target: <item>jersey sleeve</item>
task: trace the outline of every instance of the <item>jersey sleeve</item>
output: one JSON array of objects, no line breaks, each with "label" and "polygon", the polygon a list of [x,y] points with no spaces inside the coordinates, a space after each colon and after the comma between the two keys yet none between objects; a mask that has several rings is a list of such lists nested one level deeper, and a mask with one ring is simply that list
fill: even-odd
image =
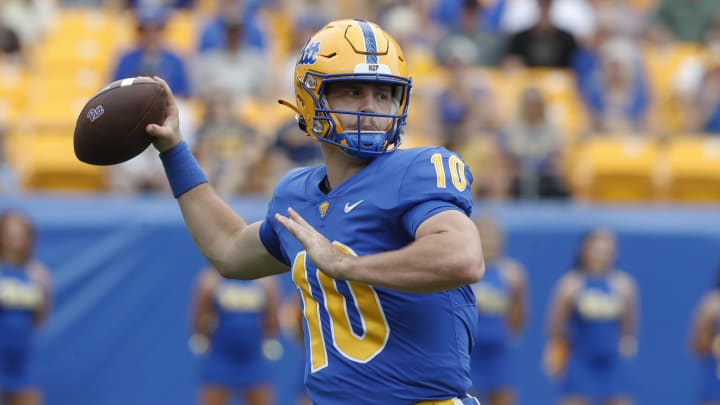
[{"label": "jersey sleeve", "polygon": [[278,184],[268,205],[266,215],[260,226],[259,233],[259,237],[265,248],[271,255],[281,262],[290,265],[290,262],[287,256],[283,251],[278,233],[276,227],[280,225],[274,217],[278,207],[279,191],[283,181],[281,180]]},{"label": "jersey sleeve", "polygon": [[444,148],[438,147],[424,149],[414,157],[407,167],[400,184],[399,193],[400,204],[404,210],[401,220],[406,230],[410,235],[414,235],[421,223],[435,214],[451,209],[460,211],[469,217],[472,212],[472,200],[471,187],[473,179],[471,172],[460,156]]},{"label": "jersey sleeve", "polygon": [[274,257],[281,262],[290,265],[288,258],[284,254],[280,246],[280,241],[278,236],[270,221],[274,221],[273,218],[266,217],[264,221],[261,223],[259,233],[260,239],[267,251]]}]

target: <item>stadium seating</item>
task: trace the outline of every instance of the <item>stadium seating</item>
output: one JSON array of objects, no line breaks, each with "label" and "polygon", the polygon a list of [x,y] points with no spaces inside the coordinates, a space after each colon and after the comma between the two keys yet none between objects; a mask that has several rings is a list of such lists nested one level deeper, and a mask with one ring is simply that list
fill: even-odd
[{"label": "stadium seating", "polygon": [[654,141],[637,134],[597,134],[577,146],[573,156],[570,178],[573,196],[580,200],[623,202],[640,202],[653,200],[656,193],[656,179],[659,162],[659,151]]},{"label": "stadium seating", "polygon": [[701,134],[678,137],[670,141],[666,148],[666,152],[663,158],[664,171],[661,184],[661,197],[666,200],[674,202],[711,203],[720,201],[720,138]]},{"label": "stadium seating", "polygon": [[22,154],[22,162],[18,162],[21,185],[27,189],[65,191],[97,191],[106,189],[105,167],[88,165],[79,161],[74,155],[72,133],[68,134],[66,130],[54,130],[50,128],[44,128],[40,130],[33,128],[27,128],[14,134],[14,140],[17,145],[11,149]]}]

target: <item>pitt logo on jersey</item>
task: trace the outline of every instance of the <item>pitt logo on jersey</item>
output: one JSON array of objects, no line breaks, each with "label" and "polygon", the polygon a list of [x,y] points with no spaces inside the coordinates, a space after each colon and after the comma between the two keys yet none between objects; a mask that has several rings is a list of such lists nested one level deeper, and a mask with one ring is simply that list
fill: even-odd
[{"label": "pitt logo on jersey", "polygon": [[309,42],[302,51],[299,58],[297,63],[300,65],[310,65],[314,64],[317,60],[317,55],[320,49],[320,42]]},{"label": "pitt logo on jersey", "polygon": [[319,205],[318,210],[319,208],[320,217],[323,218],[325,217],[329,208],[329,202],[323,202]]}]

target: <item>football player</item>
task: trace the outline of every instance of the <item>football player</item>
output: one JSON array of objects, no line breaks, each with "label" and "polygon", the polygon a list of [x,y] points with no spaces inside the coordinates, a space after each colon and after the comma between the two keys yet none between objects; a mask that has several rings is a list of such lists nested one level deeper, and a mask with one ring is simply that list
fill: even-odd
[{"label": "football player", "polygon": [[468,284],[479,280],[484,272],[479,233],[472,220],[471,175],[461,157],[441,147],[399,149],[412,88],[404,57],[396,41],[374,23],[353,18],[329,23],[309,39],[299,55],[294,73],[296,102],[281,101],[296,112],[299,126],[322,146],[324,165],[291,170],[278,182],[265,219],[249,225],[211,190],[178,130],[178,114],[172,97],[168,97],[168,117],[162,125],[151,124],[146,128],[158,150],[188,228],[200,250],[221,274],[230,278],[252,279],[290,271],[302,301],[307,358],[305,382],[310,399],[314,404],[477,404],[467,393],[470,387],[470,355],[477,318],[474,296]]}]

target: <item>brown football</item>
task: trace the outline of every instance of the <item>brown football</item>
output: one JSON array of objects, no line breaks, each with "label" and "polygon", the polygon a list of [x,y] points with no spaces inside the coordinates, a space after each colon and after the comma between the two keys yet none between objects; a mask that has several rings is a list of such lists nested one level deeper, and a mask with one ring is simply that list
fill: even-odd
[{"label": "brown football", "polygon": [[97,92],[87,103],[82,110],[76,122],[74,133],[74,149],[76,157],[83,162],[95,165],[113,165],[129,160],[144,151],[151,143],[152,137],[146,133],[145,128],[150,123],[161,124],[165,118],[166,110],[166,93],[159,83],[148,77],[135,77],[112,82]]}]

